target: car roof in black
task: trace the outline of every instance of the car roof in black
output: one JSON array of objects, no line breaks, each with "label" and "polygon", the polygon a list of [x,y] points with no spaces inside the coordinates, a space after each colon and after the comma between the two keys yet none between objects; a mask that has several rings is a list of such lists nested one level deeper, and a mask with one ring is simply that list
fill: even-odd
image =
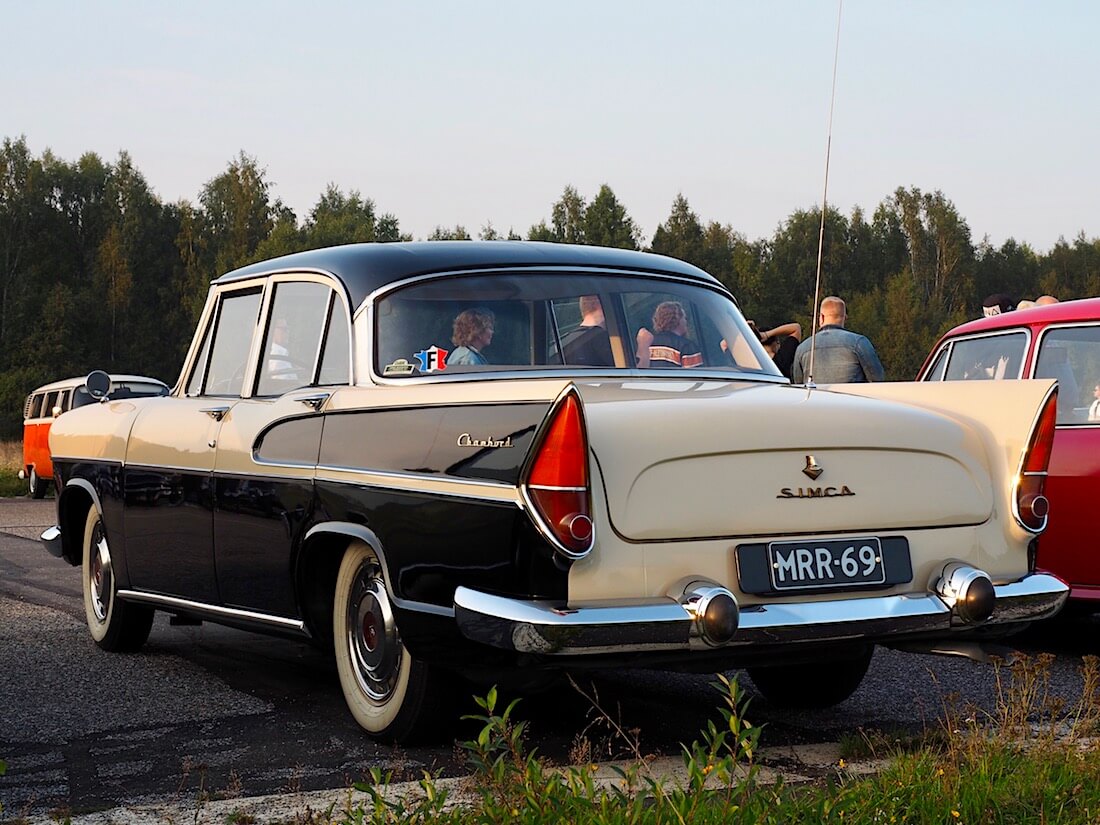
[{"label": "car roof in black", "polygon": [[629,270],[645,272],[671,274],[721,287],[720,282],[699,268],[674,258],[648,253],[602,247],[526,241],[431,241],[426,242],[376,243],[355,244],[311,250],[252,264],[230,272],[215,280],[214,284],[224,284],[257,276],[288,271],[321,271],[330,273],[340,279],[347,289],[352,306],[356,307],[372,292],[389,284],[414,276],[436,272],[519,267],[571,266]]}]

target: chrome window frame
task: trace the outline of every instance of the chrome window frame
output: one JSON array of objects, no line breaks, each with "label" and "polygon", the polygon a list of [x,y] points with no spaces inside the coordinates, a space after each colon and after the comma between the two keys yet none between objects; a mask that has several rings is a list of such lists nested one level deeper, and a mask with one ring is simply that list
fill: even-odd
[{"label": "chrome window frame", "polygon": [[[275,285],[285,282],[316,282],[329,286],[342,303],[348,328],[348,374],[346,384],[328,384],[324,386],[346,386],[355,385],[354,326],[349,297],[342,281],[332,273],[323,270],[303,269],[279,269],[244,279],[212,284],[178,379],[171,392],[172,397],[211,398],[240,398],[271,399],[281,397],[269,395],[255,396],[255,388],[264,336],[267,329]],[[185,390],[196,366],[196,362],[206,331],[218,319],[218,309],[223,298],[231,294],[257,288],[261,289],[261,303],[249,350],[242,390],[238,396],[212,396],[205,392],[205,375],[203,379],[203,391],[198,395],[188,396]],[[315,359],[310,386],[315,386],[320,361]],[[330,322],[327,317],[323,334],[328,332]],[[334,303],[330,297],[328,318]]]},{"label": "chrome window frame", "polygon": [[549,369],[506,370],[445,375],[430,374],[397,379],[387,378],[377,373],[374,362],[374,333],[377,303],[391,293],[418,283],[460,277],[541,273],[565,275],[591,275],[648,279],[672,282],[711,291],[728,298],[741,313],[740,307],[735,298],[724,286],[670,273],[657,273],[629,269],[558,265],[523,265],[440,271],[413,276],[392,282],[369,293],[360,304],[353,315],[353,326],[362,333],[358,348],[362,367],[371,383],[382,386],[404,386],[423,383],[450,383],[495,380],[532,380],[546,378],[588,379],[653,377],[702,380],[751,381],[787,385],[791,382],[781,374],[772,375],[731,369],[710,371],[706,367],[685,371],[610,367],[606,369],[587,367],[583,369],[565,366]]}]

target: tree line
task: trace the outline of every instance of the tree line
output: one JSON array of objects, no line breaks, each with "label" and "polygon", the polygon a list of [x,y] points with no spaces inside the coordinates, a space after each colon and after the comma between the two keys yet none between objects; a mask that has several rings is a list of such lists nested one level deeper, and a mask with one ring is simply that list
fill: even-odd
[{"label": "tree line", "polygon": [[[0,153],[0,436],[19,436],[23,399],[34,386],[97,369],[151,375],[173,384],[212,278],[247,263],[306,249],[345,243],[411,240],[394,214],[381,211],[372,199],[330,184],[303,218],[272,195],[272,182],[256,160],[242,152],[201,188],[196,202],[162,203],[125,151],[110,163],[91,152],[69,162],[47,150],[35,157],[24,138],[5,138]],[[967,222],[943,193],[903,187],[886,196],[869,216],[858,206],[847,216],[829,207],[824,218],[823,294],[838,294],[848,301],[849,325],[874,341],[891,380],[911,379],[937,337],[953,325],[980,314],[981,298],[997,291],[1030,298],[1049,292],[1064,300],[1100,294],[1100,240],[1079,235],[1042,253],[1013,238],[994,248],[986,239],[975,243]],[[762,328],[794,320],[811,327],[821,208],[793,211],[768,238],[750,239],[729,224],[701,220],[681,194],[649,241],[607,184],[589,200],[569,185],[544,219],[521,234],[484,225],[477,236],[488,241],[504,238],[603,245],[665,254],[694,263],[721,280]],[[465,226],[437,227],[427,240],[472,238]]]}]

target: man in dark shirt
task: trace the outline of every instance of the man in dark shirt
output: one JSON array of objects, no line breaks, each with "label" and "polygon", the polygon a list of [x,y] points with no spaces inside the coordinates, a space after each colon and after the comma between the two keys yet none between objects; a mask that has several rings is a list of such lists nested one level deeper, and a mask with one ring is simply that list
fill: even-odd
[{"label": "man in dark shirt", "polygon": [[563,360],[566,365],[600,366],[614,366],[614,360],[604,314],[599,298],[594,295],[585,295],[578,300],[582,316],[580,326],[568,333],[562,341]]}]

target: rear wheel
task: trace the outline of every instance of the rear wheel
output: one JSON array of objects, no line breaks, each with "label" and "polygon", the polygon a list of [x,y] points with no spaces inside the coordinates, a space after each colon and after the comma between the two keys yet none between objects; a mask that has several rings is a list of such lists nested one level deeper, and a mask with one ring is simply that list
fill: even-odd
[{"label": "rear wheel", "polygon": [[45,496],[49,488],[50,481],[47,479],[42,479],[37,473],[36,468],[32,466],[28,474],[29,484],[29,493],[35,499],[40,499]]},{"label": "rear wheel", "polygon": [[141,648],[149,636],[155,611],[147,606],[124,602],[117,598],[117,588],[110,549],[100,516],[95,508],[91,506],[86,520],[83,543],[83,592],[87,623],[91,634],[97,645],[105,650],[117,652],[134,652]]},{"label": "rear wheel", "polygon": [[334,647],[340,682],[347,704],[358,724],[374,737],[390,741],[401,742],[423,737],[433,719],[442,687],[439,673],[426,663],[411,656],[401,641],[378,558],[367,544],[355,541],[345,553],[338,573],[333,612]]},{"label": "rear wheel", "polygon": [[781,707],[812,709],[826,708],[841,703],[852,695],[860,685],[868,669],[873,653],[873,645],[862,646],[850,656],[840,656],[823,661],[786,665],[750,667],[747,672],[760,693],[771,703]]}]

